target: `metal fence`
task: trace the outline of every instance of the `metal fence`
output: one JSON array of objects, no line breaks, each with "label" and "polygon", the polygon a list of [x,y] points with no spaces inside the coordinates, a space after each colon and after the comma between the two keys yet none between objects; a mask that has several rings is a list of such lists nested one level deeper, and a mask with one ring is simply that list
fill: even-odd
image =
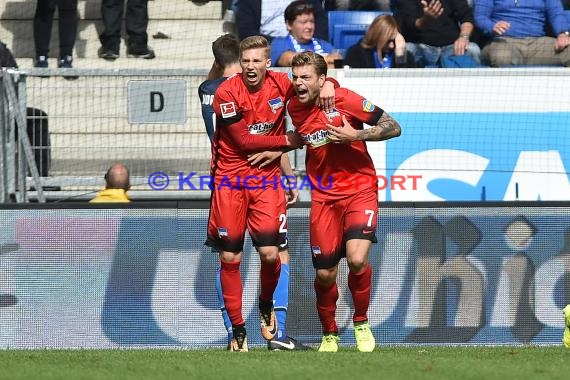
[{"label": "metal fence", "polygon": [[[403,127],[403,138],[366,144],[379,176],[390,178],[410,174],[423,179],[418,186],[389,187],[380,192],[380,200],[411,201],[456,200],[567,200],[570,189],[567,167],[570,167],[568,137],[570,130],[568,107],[569,71],[562,68],[488,69],[335,70],[329,74],[337,78],[342,85],[366,96],[366,100],[380,106],[396,118]],[[81,70],[35,69],[28,72],[3,72],[1,97],[2,119],[2,201],[39,201],[88,200],[104,186],[103,175],[112,162],[121,161],[131,168],[132,199],[207,199],[210,190],[194,190],[184,185],[189,174],[196,173],[195,178],[209,173],[210,145],[204,128],[197,91],[199,85],[206,77],[206,70]],[[171,180],[166,190],[153,191],[148,184],[149,177],[158,171]],[[290,154],[298,175],[303,175],[303,149]],[[16,145],[17,125],[26,125]],[[473,95],[464,97],[466,87]]]},{"label": "metal fence", "polygon": [[[28,114],[26,104],[25,77],[16,71],[2,69],[0,84],[0,146],[2,146],[0,157],[0,202],[8,202],[12,195],[17,202],[24,202],[28,200],[26,189],[28,189],[28,174],[31,178],[31,184],[35,189],[37,200],[41,202],[45,202],[38,166],[41,167],[42,162],[37,165],[34,159],[35,152],[32,146],[28,132]],[[35,123],[35,116],[30,115],[32,143],[37,135],[33,129]],[[47,149],[41,146],[35,149]],[[38,155],[41,161],[41,154]]]},{"label": "metal fence", "polygon": [[3,71],[1,101],[2,107],[2,159],[1,202],[13,201],[17,202],[78,199],[88,199],[104,186],[103,176],[108,167],[116,160],[125,163],[131,171],[132,192],[140,198],[205,198],[209,192],[180,192],[175,185],[172,190],[159,193],[148,190],[147,179],[151,173],[162,172],[172,177],[181,172],[209,173],[210,145],[204,129],[197,92],[198,85],[205,79],[206,73],[201,70],[85,70],[32,69],[28,71]]}]

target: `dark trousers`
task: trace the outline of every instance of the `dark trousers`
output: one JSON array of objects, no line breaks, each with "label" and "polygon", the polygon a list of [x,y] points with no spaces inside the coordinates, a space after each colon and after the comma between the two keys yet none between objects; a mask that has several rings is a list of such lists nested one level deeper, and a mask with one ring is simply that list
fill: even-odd
[{"label": "dark trousers", "polygon": [[[26,124],[27,122],[26,130],[32,150],[34,156],[34,160],[40,176],[44,177],[48,176],[49,169],[51,164],[51,146],[48,125],[48,116],[43,110],[31,107],[27,107]],[[15,134],[16,142],[18,139],[18,128],[16,128]]]},{"label": "dark trousers", "polygon": [[60,53],[61,58],[68,55],[72,55],[74,45],[76,37],[78,21],[77,14],[77,10],[78,0],[38,0],[35,13],[33,25],[34,39],[36,51],[36,56],[48,56],[49,52],[49,46],[55,9],[58,8],[59,20],[59,31]]},{"label": "dark trousers", "polygon": [[147,29],[149,20],[148,13],[148,0],[107,0],[103,0],[101,10],[105,29],[100,36],[101,43],[106,47],[114,48],[119,46],[120,42],[123,13],[125,1],[127,3],[125,19],[126,23],[126,32],[128,36],[128,42],[129,46],[146,47],[148,39],[147,34]]}]

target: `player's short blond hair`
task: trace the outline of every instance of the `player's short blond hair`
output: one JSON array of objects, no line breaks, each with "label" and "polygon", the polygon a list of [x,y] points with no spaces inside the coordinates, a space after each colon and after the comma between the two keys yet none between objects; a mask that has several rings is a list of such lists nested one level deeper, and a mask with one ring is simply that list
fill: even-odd
[{"label": "player's short blond hair", "polygon": [[328,66],[323,56],[320,55],[311,51],[306,51],[295,55],[292,60],[292,68],[296,67],[305,66],[313,66],[318,76],[323,75],[327,75]]},{"label": "player's short blond hair", "polygon": [[251,36],[246,38],[241,41],[240,46],[240,58],[244,51],[252,49],[265,49],[266,57],[269,58],[270,56],[270,45],[266,38],[262,36],[257,35],[255,36]]}]

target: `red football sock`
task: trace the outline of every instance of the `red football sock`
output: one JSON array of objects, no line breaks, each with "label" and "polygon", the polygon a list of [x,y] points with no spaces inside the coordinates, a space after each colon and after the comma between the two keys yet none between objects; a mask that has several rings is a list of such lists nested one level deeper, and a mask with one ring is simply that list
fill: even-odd
[{"label": "red football sock", "polygon": [[353,322],[362,322],[367,320],[367,313],[370,301],[371,285],[371,267],[369,264],[365,270],[357,274],[352,272],[349,273],[348,278],[348,286],[351,292],[354,306],[354,311]]},{"label": "red football sock", "polygon": [[337,305],[336,304],[339,296],[337,284],[335,282],[329,286],[321,285],[315,278],[314,284],[317,300],[317,309],[324,333],[333,333],[338,334],[338,328],[335,319]]},{"label": "red football sock", "polygon": [[273,263],[267,263],[261,262],[260,274],[261,290],[260,295],[260,299],[266,301],[273,301],[273,294],[276,288],[279,279],[281,268],[281,261],[278,255],[277,260]]},{"label": "red football sock", "polygon": [[221,261],[220,279],[221,283],[222,292],[226,310],[233,325],[245,325],[242,314],[242,286],[240,270],[239,271],[240,262],[232,263]]}]

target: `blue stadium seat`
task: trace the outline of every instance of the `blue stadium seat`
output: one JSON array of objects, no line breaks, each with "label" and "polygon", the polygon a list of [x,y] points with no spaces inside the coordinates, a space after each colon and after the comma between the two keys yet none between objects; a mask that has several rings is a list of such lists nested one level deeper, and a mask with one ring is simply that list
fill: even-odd
[{"label": "blue stadium seat", "polygon": [[328,29],[330,42],[336,49],[346,49],[357,42],[365,33],[368,27],[377,15],[385,14],[392,15],[392,12],[386,11],[328,11]]},{"label": "blue stadium seat", "polygon": [[349,25],[341,24],[335,26],[334,30],[333,41],[335,41],[330,43],[336,48],[343,50],[347,49],[351,46],[355,44],[363,37],[367,30],[368,25]]},{"label": "blue stadium seat", "polygon": [[[570,29],[570,10],[566,10],[564,11],[567,19],[567,24],[569,31]],[[330,31],[330,24],[329,25],[329,33]],[[328,22],[330,23],[330,21]]]}]

